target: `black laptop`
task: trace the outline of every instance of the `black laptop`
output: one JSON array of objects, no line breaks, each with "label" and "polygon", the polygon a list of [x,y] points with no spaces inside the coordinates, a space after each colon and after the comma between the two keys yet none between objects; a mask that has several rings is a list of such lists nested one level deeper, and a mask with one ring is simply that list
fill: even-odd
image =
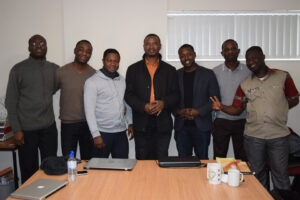
[{"label": "black laptop", "polygon": [[168,157],[162,158],[158,160],[158,163],[160,167],[195,167],[200,166],[201,163],[198,157],[194,156],[186,157],[170,156]]}]

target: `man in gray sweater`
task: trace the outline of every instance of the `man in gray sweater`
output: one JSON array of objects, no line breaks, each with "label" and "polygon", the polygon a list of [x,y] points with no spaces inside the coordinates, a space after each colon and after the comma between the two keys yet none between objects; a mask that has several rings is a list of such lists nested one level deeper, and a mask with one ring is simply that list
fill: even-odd
[{"label": "man in gray sweater", "polygon": [[124,100],[125,86],[125,80],[117,71],[119,67],[120,59],[120,53],[115,49],[108,49],[104,52],[102,61],[104,66],[99,70],[85,82],[84,89],[84,105],[85,113],[88,125],[94,140],[94,146],[93,157],[107,158],[111,155],[112,158],[128,158],[129,148],[128,140],[126,134],[128,128],[128,134],[130,141],[133,137],[132,118],[132,112],[131,107],[128,106]]},{"label": "man in gray sweater", "polygon": [[30,53],[30,57],[17,64],[11,69],[6,94],[5,104],[8,114],[8,119],[14,133],[14,138],[19,148],[19,160],[21,172],[22,184],[39,169],[38,154],[38,148],[41,154],[41,159],[50,156],[56,156],[57,152],[57,130],[54,116],[52,95],[53,97],[55,82],[55,72],[58,67],[56,64],[46,61],[47,45],[45,38],[40,35],[34,35],[29,40],[29,45],[28,49]]}]

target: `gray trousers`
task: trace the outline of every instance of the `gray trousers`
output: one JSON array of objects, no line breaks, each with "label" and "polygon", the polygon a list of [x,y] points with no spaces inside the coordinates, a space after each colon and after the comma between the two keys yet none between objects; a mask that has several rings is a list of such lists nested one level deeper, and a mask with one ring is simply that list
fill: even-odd
[{"label": "gray trousers", "polygon": [[262,139],[248,136],[244,134],[244,145],[247,156],[250,163],[252,167],[256,174],[255,173],[256,178],[260,181],[265,188],[268,189],[268,182],[267,178],[268,178],[266,167],[266,161],[268,160],[270,161],[271,175],[273,183],[275,188],[279,189],[286,190],[290,189],[290,183],[287,170],[289,149],[288,136],[272,139]]}]

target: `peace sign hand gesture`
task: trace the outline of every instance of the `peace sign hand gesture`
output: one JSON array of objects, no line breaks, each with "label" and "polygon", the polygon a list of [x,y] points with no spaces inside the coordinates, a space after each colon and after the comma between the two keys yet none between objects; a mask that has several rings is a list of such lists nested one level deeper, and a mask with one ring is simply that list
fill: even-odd
[{"label": "peace sign hand gesture", "polygon": [[210,97],[211,101],[213,102],[212,107],[213,110],[217,110],[218,111],[223,109],[223,105],[215,95],[214,97]]}]

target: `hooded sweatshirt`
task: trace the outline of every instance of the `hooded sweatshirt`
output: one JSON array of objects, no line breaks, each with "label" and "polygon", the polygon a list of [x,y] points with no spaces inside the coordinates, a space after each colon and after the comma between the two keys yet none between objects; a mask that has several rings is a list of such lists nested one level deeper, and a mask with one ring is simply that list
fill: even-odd
[{"label": "hooded sweatshirt", "polygon": [[86,118],[91,132],[94,138],[102,134],[99,132],[114,133],[121,132],[126,130],[128,125],[132,123],[132,112],[131,108],[127,105],[124,99],[125,87],[125,79],[120,75],[113,78],[106,76],[102,71],[98,71],[85,82],[84,91],[84,105]]}]

